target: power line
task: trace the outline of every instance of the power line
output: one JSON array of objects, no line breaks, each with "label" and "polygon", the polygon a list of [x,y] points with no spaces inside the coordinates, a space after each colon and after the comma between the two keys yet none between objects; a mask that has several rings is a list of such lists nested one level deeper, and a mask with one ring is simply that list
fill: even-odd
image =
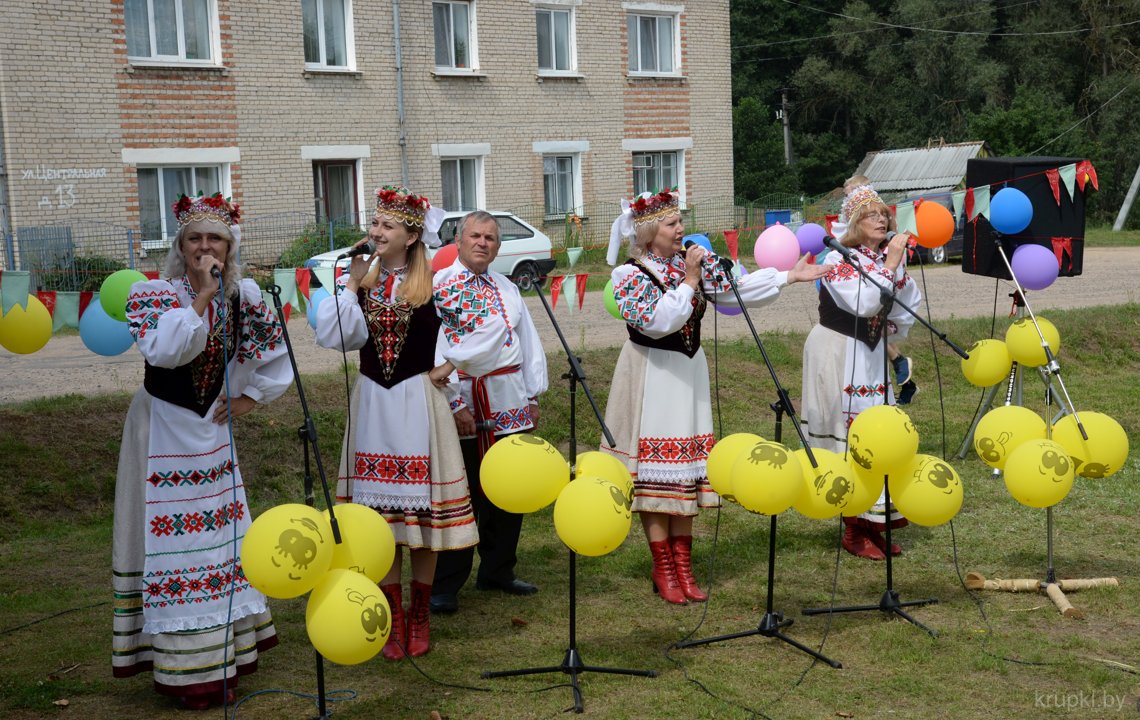
[{"label": "power line", "polygon": [[1079,126],[1087,121],[1094,115],[1099,112],[1105,107],[1114,101],[1125,92],[1130,89],[1136,84],[1137,80],[1135,79],[1083,118],[1074,123],[1055,137],[1036,149],[1028,153],[1028,155],[1035,155],[1041,150],[1055,142]]}]

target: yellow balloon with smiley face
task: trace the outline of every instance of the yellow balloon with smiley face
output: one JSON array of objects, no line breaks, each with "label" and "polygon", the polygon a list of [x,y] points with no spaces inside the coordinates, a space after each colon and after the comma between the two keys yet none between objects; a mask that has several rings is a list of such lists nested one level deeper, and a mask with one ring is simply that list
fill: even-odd
[{"label": "yellow balloon with smiley face", "polygon": [[919,436],[909,416],[895,405],[880,405],[868,408],[859,413],[849,428],[848,446],[851,463],[863,469],[887,475],[894,470],[905,468],[916,454],[919,444]]},{"label": "yellow balloon with smiley face", "polygon": [[497,440],[483,457],[479,471],[482,488],[488,500],[498,507],[509,512],[523,514],[540,510],[556,500],[560,492],[569,481],[569,465],[555,447],[541,438],[529,433],[516,433]]},{"label": "yellow balloon with smiley face", "polygon": [[313,590],[306,606],[306,630],[311,643],[323,657],[342,665],[360,664],[374,657],[385,645],[391,629],[391,611],[386,598],[374,581],[360,573],[345,569],[334,569],[327,572]]},{"label": "yellow balloon with smiley face", "polygon": [[1023,443],[1010,454],[1004,467],[1004,479],[1008,492],[1019,502],[1032,508],[1045,508],[1053,506],[1065,498],[1072,488],[1074,481],[1074,465],[1063,445],[1052,440],[1040,439]]},{"label": "yellow balloon with smiley face", "polygon": [[588,556],[600,556],[615,550],[629,534],[632,516],[629,499],[623,490],[608,480],[597,477],[579,477],[564,488],[557,498],[554,508],[554,525],[559,538],[575,553]]},{"label": "yellow balloon with smiley face", "polygon": [[243,540],[241,548],[241,560],[245,574],[253,587],[270,597],[285,599],[297,597],[311,590],[328,569],[333,555],[334,542],[330,526],[321,512],[310,506],[295,503],[276,506],[266,511],[253,521]]}]

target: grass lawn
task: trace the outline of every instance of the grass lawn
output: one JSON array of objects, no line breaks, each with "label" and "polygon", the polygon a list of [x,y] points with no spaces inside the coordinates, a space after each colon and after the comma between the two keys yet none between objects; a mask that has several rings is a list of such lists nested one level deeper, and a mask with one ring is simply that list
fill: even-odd
[{"label": "grass lawn", "polygon": [[[961,578],[970,570],[992,578],[1043,578],[1046,567],[1046,512],[1018,505],[971,449],[962,460],[955,456],[983,394],[963,380],[956,358],[916,329],[904,350],[917,360],[918,397],[907,409],[921,435],[920,451],[949,458],[966,485],[965,505],[950,525],[928,528],[913,525],[894,534],[905,551],[893,564],[893,584],[904,600],[936,597],[939,603],[909,610],[938,637],[878,612],[803,617],[802,608],[877,603],[885,587],[885,564],[857,560],[838,549],[839,521],[811,521],[791,511],[778,517],[773,608],[796,620],[787,634],[844,664],[837,671],[776,640],[752,636],[688,649],[669,649],[678,640],[754,630],[765,612],[769,521],[732,504],[702,512],[696,524],[695,562],[713,597],[707,605],[668,606],[650,591],[650,559],[639,528],[609,556],[577,559],[576,644],[586,664],[658,671],[654,679],[587,672],[580,680],[587,715],[606,718],[889,718],[1140,717],[1140,614],[1135,598],[1140,585],[1136,532],[1140,469],[1134,452],[1121,472],[1102,480],[1078,479],[1071,494],[1054,509],[1054,563],[1059,577],[1117,577],[1121,586],[1069,594],[1086,619],[1064,619],[1044,595],[966,591]],[[114,681],[110,673],[111,519],[119,437],[129,398],[113,394],[0,406],[0,475],[9,481],[0,503],[0,714],[7,718],[188,718],[152,690],[150,675]],[[374,660],[353,667],[324,663],[327,690],[343,690],[330,707],[337,718],[395,718],[556,718],[573,703],[562,673],[484,680],[481,671],[559,665],[569,644],[567,553],[555,534],[549,507],[525,519],[518,574],[542,587],[539,595],[522,599],[465,588],[459,614],[432,619],[433,651],[414,663]],[[1140,305],[1048,313],[1061,335],[1062,379],[1078,409],[1104,412],[1124,425],[1134,449],[1140,439]],[[237,445],[255,514],[279,503],[303,501],[299,403],[294,391],[237,422]],[[258,673],[241,681],[239,718],[313,717],[316,672],[300,599],[271,602],[282,645],[262,656]],[[719,437],[744,430],[773,438],[775,389],[756,349],[745,342],[715,345],[706,337]],[[344,418],[344,378],[335,374],[304,377],[326,468],[335,473]],[[550,356],[551,389],[543,399],[541,435],[565,450],[570,439],[564,358]],[[771,334],[763,339],[780,379],[799,408],[802,334]],[[604,407],[617,348],[581,353],[592,392]],[[939,327],[964,348],[991,334],[991,319],[948,321]],[[579,393],[577,437],[581,450],[598,447],[598,424]],[[1024,380],[1024,406],[1048,416],[1043,382],[1032,372]],[[785,422],[782,439],[795,446],[795,434]]]}]

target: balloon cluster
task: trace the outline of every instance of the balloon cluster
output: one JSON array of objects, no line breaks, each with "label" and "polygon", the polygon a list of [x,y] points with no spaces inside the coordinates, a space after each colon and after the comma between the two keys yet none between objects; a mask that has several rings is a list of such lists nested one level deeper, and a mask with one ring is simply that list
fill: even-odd
[{"label": "balloon cluster", "polygon": [[391,630],[391,610],[377,583],[387,574],[395,557],[395,539],[385,519],[374,509],[354,503],[338,504],[334,510],[342,543],[334,543],[329,514],[304,504],[285,504],[270,508],[253,521],[241,545],[241,564],[251,585],[268,596],[281,599],[294,598],[310,592],[305,614],[307,634],[315,649],[328,659],[344,665],[363,663],[376,655],[383,646]]},{"label": "balloon cluster", "polygon": [[848,458],[826,449],[812,449],[815,466],[803,448],[793,452],[782,445],[748,433],[730,434],[715,445],[708,458],[708,478],[715,492],[753,512],[772,516],[791,508],[810,519],[829,519],[838,515],[855,516],[868,511],[878,502],[885,480],[889,476],[896,510],[919,525],[939,525],[955,516],[962,504],[964,490],[956,472],[944,460],[917,454],[918,435],[906,414],[894,406],[877,406],[863,411],[851,425]]},{"label": "balloon cluster", "polygon": [[1061,350],[1061,338],[1059,332],[1050,320],[1037,316],[1037,327],[1030,318],[1020,318],[1011,324],[1006,333],[1004,341],[991,338],[978,341],[968,351],[969,358],[960,361],[963,374],[971,384],[980,387],[991,387],[1009,376],[1013,361],[1030,368],[1047,364],[1048,359],[1041,341],[1042,335],[1054,356]]}]

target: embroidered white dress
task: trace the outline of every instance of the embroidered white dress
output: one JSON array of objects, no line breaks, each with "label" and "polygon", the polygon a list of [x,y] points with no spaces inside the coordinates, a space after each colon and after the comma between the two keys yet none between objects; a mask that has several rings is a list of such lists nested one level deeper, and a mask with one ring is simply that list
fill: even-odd
[{"label": "embroidered white dress", "polygon": [[[894,395],[885,372],[885,346],[881,338],[874,348],[855,338],[817,324],[810,332],[804,346],[803,360],[801,424],[811,445],[845,455],[847,431],[854,418],[864,409],[893,400]],[[822,262],[835,264],[835,268],[822,279],[820,293],[827,292],[840,310],[861,318],[874,318],[883,308],[880,288],[893,289],[898,300],[887,313],[886,341],[894,342],[904,340],[915,319],[900,306],[901,302],[917,310],[922,299],[921,291],[906,271],[905,259],[893,273],[884,266],[885,255],[860,246],[851,251],[875,282],[874,288],[834,250]],[[863,517],[874,523],[884,523],[884,497],[880,497],[877,507]],[[892,522],[900,518],[897,514],[892,514]]]},{"label": "embroidered white dress", "polygon": [[[693,354],[657,347],[647,347],[629,340],[623,346],[616,365],[604,419],[618,444],[612,449],[604,441],[600,449],[624,462],[634,479],[633,511],[695,516],[699,507],[715,507],[721,501],[708,483],[706,467],[708,454],[714,443],[707,362],[703,349],[695,345]],[[738,304],[717,257],[710,254],[703,264],[700,296],[683,283],[685,273],[683,257],[661,258],[648,253],[638,261],[660,282],[660,288],[637,266],[626,263],[615,268],[611,274],[617,306],[628,325],[649,338],[658,339],[680,332],[692,332],[689,322],[695,310],[704,313],[705,296],[718,303]],[[787,273],[768,268],[750,273],[737,282],[742,299],[747,307],[758,307],[773,301],[787,282]]]},{"label": "embroidered white dress", "polygon": [[144,387],[135,394],[124,426],[116,488],[113,557],[115,600],[113,662],[115,676],[129,676],[153,667],[157,690],[172,695],[220,690],[224,671],[229,678],[256,670],[257,651],[277,643],[265,597],[247,583],[238,558],[238,549],[251,520],[244,486],[226,425],[212,422],[213,409],[227,397],[225,383],[211,401],[208,379],[221,373],[225,346],[230,397],[247,396],[264,403],[281,396],[294,379],[279,325],[253,280],[241,281],[238,317],[233,317],[234,302],[215,298],[203,318],[191,307],[195,294],[185,278],[139,282],[131,287],[126,314],[139,350],[151,367],[171,369],[192,365],[193,390],[207,407],[204,413],[154,396]]},{"label": "embroidered white dress", "polygon": [[[399,545],[443,551],[475,545],[477,532],[455,426],[445,394],[431,384],[425,371],[386,386],[362,373],[358,376],[350,398],[350,421],[346,427],[338,476],[337,500],[372,506],[386,519]],[[367,292],[364,309],[357,295],[346,291],[347,274],[338,277],[334,299],[322,303],[317,310],[316,339],[319,346],[347,351],[361,350],[362,365],[365,351],[375,350],[374,356],[390,371],[402,369],[401,363],[415,362],[429,369],[434,361],[439,324],[431,307],[415,309],[395,295],[404,277],[402,270],[382,273],[378,287]],[[426,353],[426,357],[409,357],[405,354]]]}]

